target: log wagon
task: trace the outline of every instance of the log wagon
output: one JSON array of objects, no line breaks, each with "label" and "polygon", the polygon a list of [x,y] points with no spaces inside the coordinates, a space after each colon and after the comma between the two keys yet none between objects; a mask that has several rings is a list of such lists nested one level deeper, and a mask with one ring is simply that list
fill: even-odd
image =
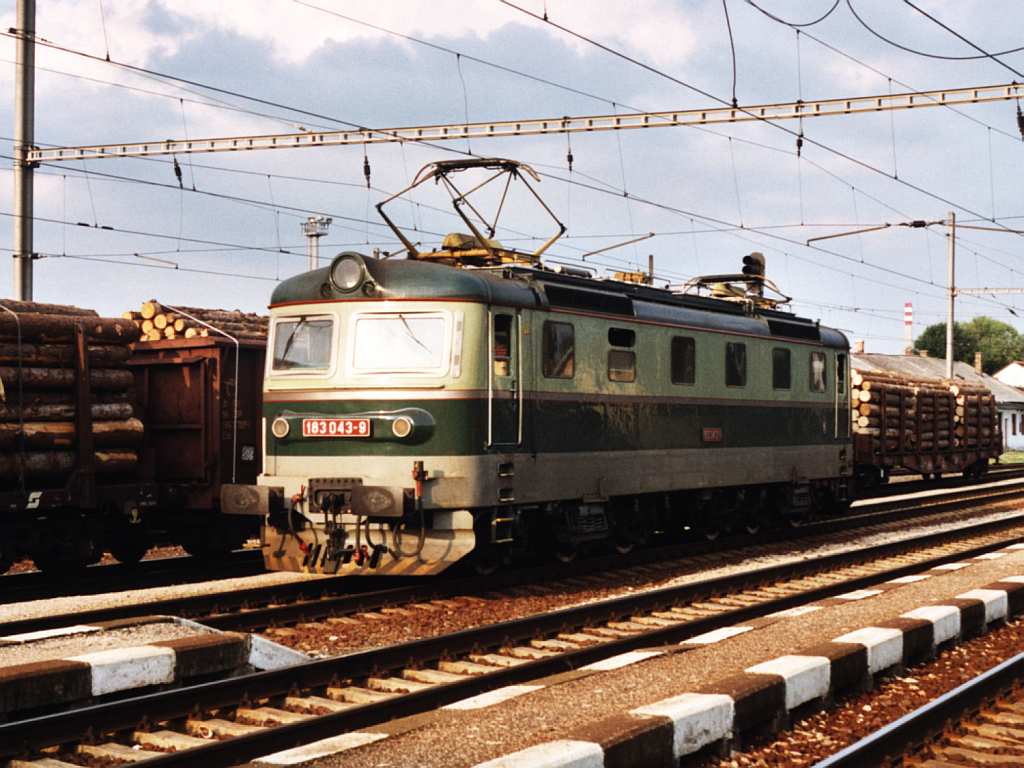
[{"label": "log wagon", "polygon": [[266,343],[266,320],[234,311],[179,308],[177,317],[156,301],[145,302],[142,313],[159,319],[162,329],[182,329],[155,339],[130,312],[118,319],[100,318],[94,310],[2,300],[0,310],[0,574],[16,556],[29,555],[44,570],[67,570],[97,562],[106,549],[122,562],[136,562],[153,543],[179,543],[196,555],[224,553],[259,532],[250,518],[220,516],[220,490],[224,484],[254,482],[261,466],[260,399]]},{"label": "log wagon", "polygon": [[137,330],[124,319],[102,318],[89,309],[0,300],[0,551],[0,572],[4,572],[17,553],[29,552],[40,567],[54,568],[66,563],[86,564],[100,559],[104,540],[117,551],[129,542],[107,534],[107,525],[123,521],[126,532],[157,504],[156,486],[139,481],[137,474],[139,451],[145,432],[132,401],[133,376],[125,366]]}]

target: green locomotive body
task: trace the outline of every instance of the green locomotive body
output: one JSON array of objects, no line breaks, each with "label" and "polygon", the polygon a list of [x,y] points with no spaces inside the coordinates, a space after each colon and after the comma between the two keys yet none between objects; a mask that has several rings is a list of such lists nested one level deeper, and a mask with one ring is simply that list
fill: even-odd
[{"label": "green locomotive body", "polygon": [[700,529],[710,536],[739,524],[751,530],[777,517],[796,516],[847,501],[851,464],[847,339],[840,332],[762,305],[674,293],[640,284],[593,278],[521,263],[468,267],[417,259],[385,260],[346,252],[326,267],[282,282],[272,297],[270,341],[264,391],[264,470],[258,488],[237,486],[225,494],[230,512],[265,514],[264,558],[273,569],[363,573],[432,574],[471,554],[484,570],[517,552],[549,551],[569,559],[583,543],[607,540],[623,552],[655,533]]}]

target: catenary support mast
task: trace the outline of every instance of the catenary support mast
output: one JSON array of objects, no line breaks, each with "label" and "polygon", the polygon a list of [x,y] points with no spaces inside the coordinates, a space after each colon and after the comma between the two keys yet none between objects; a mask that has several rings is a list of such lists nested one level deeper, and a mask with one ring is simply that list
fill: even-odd
[{"label": "catenary support mast", "polygon": [[15,102],[14,161],[14,230],[12,292],[14,299],[29,301],[33,299],[33,165],[27,157],[34,144],[34,72],[35,0],[17,0],[17,36]]}]

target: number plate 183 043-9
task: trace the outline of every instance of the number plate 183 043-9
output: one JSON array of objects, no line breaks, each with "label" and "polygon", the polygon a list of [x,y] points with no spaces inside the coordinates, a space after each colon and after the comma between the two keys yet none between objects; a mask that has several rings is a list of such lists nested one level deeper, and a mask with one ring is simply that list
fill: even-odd
[{"label": "number plate 183 043-9", "polygon": [[309,418],[303,419],[302,426],[303,437],[371,437],[371,423],[369,418]]}]

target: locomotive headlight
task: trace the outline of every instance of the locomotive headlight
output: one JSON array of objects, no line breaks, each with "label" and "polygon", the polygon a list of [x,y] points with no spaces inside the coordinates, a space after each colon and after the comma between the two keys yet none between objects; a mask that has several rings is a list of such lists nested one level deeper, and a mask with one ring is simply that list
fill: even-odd
[{"label": "locomotive headlight", "polygon": [[404,438],[410,435],[414,425],[412,420],[405,416],[399,416],[393,420],[391,426],[394,436],[398,438]]},{"label": "locomotive headlight", "polygon": [[276,417],[272,423],[271,428],[272,434],[279,439],[284,439],[290,433],[290,425],[287,419],[280,417]]},{"label": "locomotive headlight", "polygon": [[345,252],[336,257],[332,263],[329,274],[331,284],[338,290],[346,293],[355,290],[364,281],[366,274],[366,268],[361,256],[353,252]]}]

